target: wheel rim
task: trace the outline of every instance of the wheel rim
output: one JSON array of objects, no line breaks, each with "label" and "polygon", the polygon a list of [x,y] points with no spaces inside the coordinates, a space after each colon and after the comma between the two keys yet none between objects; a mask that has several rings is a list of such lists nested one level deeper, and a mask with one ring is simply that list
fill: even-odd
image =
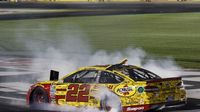
[{"label": "wheel rim", "polygon": [[37,88],[34,92],[32,98],[32,103],[35,104],[48,103],[48,98],[47,94],[43,89],[39,88]]},{"label": "wheel rim", "polygon": [[37,94],[36,97],[36,103],[40,103],[38,104],[42,103],[45,103],[44,95],[42,94]]}]

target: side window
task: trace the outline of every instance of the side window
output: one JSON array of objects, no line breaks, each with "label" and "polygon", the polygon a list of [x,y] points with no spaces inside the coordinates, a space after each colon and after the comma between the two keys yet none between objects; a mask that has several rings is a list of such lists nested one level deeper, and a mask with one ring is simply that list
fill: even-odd
[{"label": "side window", "polygon": [[120,77],[112,73],[107,72],[103,71],[102,71],[100,76],[99,83],[119,83],[123,81],[123,78]]},{"label": "side window", "polygon": [[75,81],[75,82],[80,83],[95,83],[96,81],[96,79],[98,72],[94,70],[90,70],[88,71],[83,75],[77,75],[77,77]]},{"label": "side window", "polygon": [[66,82],[73,83],[95,83],[96,81],[97,73],[99,73],[95,70],[83,70],[85,71],[81,71],[74,74],[64,79],[65,84]]},{"label": "side window", "polygon": [[83,71],[79,71],[69,76],[64,79],[64,83],[71,83],[75,82],[77,76],[83,75],[88,71],[84,70]]}]

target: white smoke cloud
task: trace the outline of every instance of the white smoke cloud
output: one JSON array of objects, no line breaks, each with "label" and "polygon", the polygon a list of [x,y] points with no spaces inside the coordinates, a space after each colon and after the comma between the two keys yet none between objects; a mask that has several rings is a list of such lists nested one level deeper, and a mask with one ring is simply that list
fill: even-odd
[{"label": "white smoke cloud", "polygon": [[[162,77],[166,77],[177,76],[181,75],[181,67],[177,66],[172,58],[159,59],[153,58],[148,54],[141,48],[135,48],[132,46],[125,49],[121,51],[115,52],[107,52],[106,50],[102,50],[94,52],[92,52],[92,48],[90,46],[89,41],[87,37],[81,30],[77,25],[70,23],[66,23],[59,25],[52,31],[46,24],[41,23],[37,26],[37,30],[31,31],[27,33],[23,32],[24,25],[17,26],[21,28],[16,29],[17,41],[19,44],[23,44],[31,53],[34,57],[31,69],[36,71],[43,72],[44,75],[41,75],[41,79],[49,78],[49,70],[54,69],[60,71],[61,75],[64,75],[82,66],[94,65],[101,64],[111,64],[116,63],[125,58],[129,59],[128,60],[128,64],[130,64],[146,68],[155,73],[156,73]],[[22,29],[22,31],[19,30]]]},{"label": "white smoke cloud", "polygon": [[92,93],[90,94],[93,94],[96,99],[105,101],[104,109],[106,106],[112,107],[111,108],[110,112],[120,112],[122,111],[120,98],[115,94],[113,93],[107,88],[103,86],[99,86],[97,91],[95,91]]},{"label": "white smoke cloud", "polygon": [[153,72],[164,78],[173,77],[181,76],[182,74],[182,69],[178,66],[176,65],[175,61],[171,58],[165,58],[167,59],[154,60],[156,59],[152,60],[148,60],[143,66],[145,68],[152,71]]},{"label": "white smoke cloud", "polygon": [[105,112],[98,109],[99,108],[91,107],[78,107],[66,105],[61,105],[61,106],[53,104],[42,104],[34,106],[32,104],[33,108],[33,109],[42,110],[52,111],[56,111],[67,112],[65,111],[72,112]]},{"label": "white smoke cloud", "polygon": [[[102,50],[94,52],[91,50],[88,39],[87,39],[85,34],[77,27],[73,27],[73,25],[64,24],[64,25],[59,26],[59,28],[49,35],[44,34],[52,31],[45,25],[38,26],[38,32],[30,32],[29,34],[21,33],[17,33],[18,37],[18,42],[24,44],[27,49],[33,53],[30,53],[34,56],[30,69],[34,71],[40,72],[41,74],[38,78],[38,80],[49,80],[49,72],[51,69],[59,71],[61,77],[73,71],[82,66],[96,65],[101,64],[112,64],[116,63],[125,58],[129,59],[128,60],[128,64],[130,64],[143,67],[152,71],[163,77],[179,76],[180,74],[181,68],[176,65],[172,58],[162,59],[152,59],[154,58],[149,59],[148,57],[152,57],[147,54],[143,49],[139,48],[129,47],[121,51],[115,52],[107,52],[106,50]],[[120,101],[112,101],[110,98],[108,101],[115,110],[112,110],[112,112],[118,112],[119,108]],[[81,110],[81,108],[77,109],[76,107],[71,107],[72,111],[76,110],[77,111],[92,112],[96,111],[98,112],[99,110],[89,108],[85,109],[85,108]],[[101,95],[100,91],[99,99],[105,97],[105,94]],[[58,107],[51,106],[47,109],[55,109]],[[61,107],[61,110],[66,110],[66,107]],[[32,37],[26,40],[26,38],[24,38],[28,36]],[[74,30],[68,30],[72,28]],[[110,92],[105,92],[108,94]],[[113,103],[116,102],[117,104]]]}]

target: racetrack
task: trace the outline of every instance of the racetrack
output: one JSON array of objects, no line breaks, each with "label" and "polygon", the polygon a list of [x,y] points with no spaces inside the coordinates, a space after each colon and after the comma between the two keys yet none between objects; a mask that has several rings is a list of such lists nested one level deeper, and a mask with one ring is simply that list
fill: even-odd
[{"label": "racetrack", "polygon": [[[153,3],[145,4],[141,3],[135,4],[128,4],[124,3],[123,5],[115,3],[113,4],[33,4],[25,3],[13,4],[1,3],[0,6],[3,10],[7,10],[7,8],[24,8],[24,10],[31,7],[32,9],[36,8],[47,9],[58,9],[56,8],[65,9],[72,9],[70,8],[78,9],[78,11],[67,11],[57,12],[39,13],[29,14],[31,13],[15,14],[8,14],[0,15],[0,20],[5,20],[12,19],[10,20],[23,19],[49,18],[56,17],[82,16],[103,15],[124,14],[159,13],[187,12],[200,12],[200,4],[161,4]],[[28,68],[32,58],[12,57],[0,57],[0,111],[36,111],[34,110],[30,110],[28,105],[26,105],[25,100],[27,90],[30,85],[36,81],[37,77],[40,73],[34,71]],[[188,104],[186,107],[177,109],[166,109],[166,111],[173,112],[200,112],[200,96],[198,95],[200,92],[200,71],[190,71],[185,70],[183,75],[183,79],[186,86],[187,91],[188,95]],[[79,11],[84,9],[89,9],[89,11]]]},{"label": "racetrack", "polygon": [[[0,66],[0,110],[3,111],[36,111],[34,110],[30,110],[28,104],[27,106],[25,101],[26,93],[30,85],[36,81],[36,77],[41,73],[34,72],[34,71],[29,69],[28,66],[30,65],[32,58],[25,58],[17,57],[19,58],[13,57],[1,57]],[[167,112],[199,112],[200,110],[200,97],[198,94],[200,91],[200,72],[198,71],[185,70],[183,74],[183,79],[186,86],[188,97],[188,102],[187,106],[180,108],[174,108],[166,109]]]},{"label": "racetrack", "polygon": [[[188,12],[200,12],[200,4],[198,3],[22,3],[8,3],[4,2],[6,3],[0,3],[0,9],[1,9],[0,13],[4,13],[0,15],[0,20],[6,20],[27,19],[47,18],[58,17],[63,17],[80,16],[84,16],[105,15],[109,15],[130,14],[135,14],[156,13],[167,13]],[[14,9],[19,9],[23,10],[23,13],[17,13],[20,12]],[[35,9],[41,9],[39,10],[34,12],[34,13],[29,11]],[[51,11],[47,11],[47,9],[52,9],[57,10],[53,12]],[[28,11],[26,13],[26,10],[30,10]]]}]

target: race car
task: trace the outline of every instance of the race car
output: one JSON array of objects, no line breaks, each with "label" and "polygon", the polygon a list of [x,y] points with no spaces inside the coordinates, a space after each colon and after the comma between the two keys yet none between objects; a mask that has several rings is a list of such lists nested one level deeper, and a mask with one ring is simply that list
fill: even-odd
[{"label": "race car", "polygon": [[107,102],[107,98],[101,99],[97,99],[92,92],[98,90],[98,86],[102,86],[106,88],[120,99],[120,111],[125,112],[138,112],[155,111],[159,111],[166,107],[173,106],[183,106],[187,103],[186,92],[181,77],[163,78],[148,70],[133,65],[129,65],[125,64],[127,62],[127,58],[119,63],[115,64],[105,65],[99,65],[79,68],[79,69],[59,79],[59,72],[51,70],[50,77],[50,81],[39,82],[31,86],[27,94],[27,103],[31,105],[34,104],[38,104],[47,103],[61,105],[68,105],[72,106],[81,107],[89,106],[96,107],[107,112],[113,108]]}]

